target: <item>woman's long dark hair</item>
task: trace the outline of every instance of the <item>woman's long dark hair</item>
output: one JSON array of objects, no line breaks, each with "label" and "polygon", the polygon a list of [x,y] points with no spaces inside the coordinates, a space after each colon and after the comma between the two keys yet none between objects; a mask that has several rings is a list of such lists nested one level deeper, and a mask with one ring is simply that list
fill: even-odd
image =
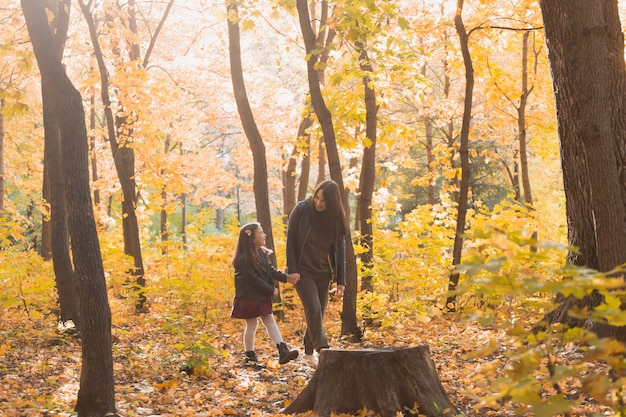
[{"label": "woman's long dark hair", "polygon": [[[256,230],[261,226],[259,222],[252,222],[241,227],[235,252],[232,262],[233,267],[237,270],[252,269],[257,269],[261,259],[260,251],[256,250],[254,242]],[[268,248],[262,247],[261,249],[266,253],[271,252]]]},{"label": "woman's long dark hair", "polygon": [[337,183],[331,180],[327,180],[320,183],[315,189],[313,195],[313,199],[321,189],[324,198],[326,208],[323,212],[319,212],[313,207],[311,219],[314,226],[319,228],[318,230],[332,242],[336,241],[338,238],[347,234],[349,229],[348,228],[346,216],[341,197],[340,191]]}]

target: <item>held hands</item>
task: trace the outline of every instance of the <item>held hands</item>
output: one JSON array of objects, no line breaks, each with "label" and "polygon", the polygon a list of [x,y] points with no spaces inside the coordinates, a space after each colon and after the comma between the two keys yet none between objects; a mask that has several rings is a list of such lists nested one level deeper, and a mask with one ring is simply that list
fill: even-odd
[{"label": "held hands", "polygon": [[291,283],[292,284],[296,284],[300,279],[300,274],[298,273],[292,273],[287,275],[287,282]]},{"label": "held hands", "polygon": [[345,286],[343,285],[337,285],[335,293],[335,296],[340,297],[342,297],[344,294]]},{"label": "held hands", "polygon": [[274,291],[273,296],[278,296],[279,292],[279,288],[278,287],[274,287]]}]

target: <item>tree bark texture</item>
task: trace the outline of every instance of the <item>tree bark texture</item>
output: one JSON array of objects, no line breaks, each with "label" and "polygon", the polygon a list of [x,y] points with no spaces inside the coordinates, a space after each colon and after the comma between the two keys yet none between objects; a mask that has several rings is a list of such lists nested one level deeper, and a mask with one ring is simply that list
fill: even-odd
[{"label": "tree bark texture", "polygon": [[[463,117],[461,130],[459,151],[461,163],[461,177],[459,185],[458,204],[455,235],[453,249],[453,265],[459,265],[461,262],[463,242],[463,235],[465,231],[466,219],[468,202],[469,182],[471,173],[469,159],[469,134],[473,100],[474,72],[471,56],[469,49],[469,36],[465,28],[462,18],[463,0],[457,0],[457,9],[454,21],[457,32],[459,36],[461,50],[465,67],[466,86],[465,91]],[[458,285],[459,277],[458,271],[450,273],[449,291],[454,291]],[[454,307],[456,304],[456,295],[449,295],[446,305]]]},{"label": "tree bark texture", "polygon": [[[57,46],[56,50],[59,58],[61,61],[67,36],[69,25],[70,1],[66,0],[54,0],[46,3],[46,8],[50,12],[52,19],[49,24]],[[53,240],[51,226],[51,221],[49,213],[44,215],[42,221],[42,232],[41,255],[46,261],[52,259],[52,244]],[[44,148],[44,158],[42,195],[43,201],[52,205],[51,198],[49,171]],[[52,109],[47,108],[45,101],[45,92],[42,92],[44,102],[43,107],[45,138],[56,129],[56,121],[52,120],[54,116],[51,115]],[[51,127],[51,123],[55,125]]]},{"label": "tree bark texture", "polygon": [[378,106],[376,100],[376,93],[371,83],[370,75],[373,69],[363,42],[357,42],[356,46],[359,53],[359,61],[361,70],[366,74],[362,80],[364,91],[364,98],[366,113],[366,138],[363,149],[363,157],[359,188],[359,215],[362,245],[367,249],[360,256],[362,264],[362,289],[373,291],[372,273],[373,251],[373,240],[372,203],[376,174],[376,161],[377,121]]},{"label": "tree bark texture", "polygon": [[[59,320],[64,323],[70,319],[79,329],[80,321],[78,309],[78,297],[76,291],[73,268],[70,255],[70,245],[67,218],[67,207],[64,187],[63,166],[60,131],[58,121],[51,96],[53,89],[49,84],[50,78],[42,78],[42,96],[44,127],[44,184],[43,191],[44,199],[49,203],[50,215],[46,222],[48,226],[42,229],[42,252],[49,252],[52,259],[60,309]],[[56,46],[56,58],[61,62],[68,26],[70,1],[56,1],[52,10],[54,19],[50,24]],[[49,239],[49,245],[43,243]]]},{"label": "tree bark texture", "polygon": [[[254,171],[253,185],[257,218],[262,225],[267,236],[266,243],[269,248],[274,248],[269,198],[267,166],[264,143],[255,121],[253,113],[248,100],[242,68],[237,6],[234,1],[227,2],[229,45],[231,74],[234,93],[239,115],[253,155]],[[272,263],[276,265],[276,256],[272,253],[271,258]]]},{"label": "tree bark texture", "polygon": [[43,3],[38,0],[22,0],[21,4],[42,78],[51,87],[50,96],[58,119],[61,136],[61,147],[63,158],[63,177],[68,209],[68,228],[72,246],[72,254],[80,301],[81,325],[79,329],[82,343],[82,361],[80,381],[76,411],[79,416],[103,416],[116,414],[114,391],[111,330],[111,315],[108,303],[104,273],[89,187],[88,143],[84,111],[80,94],[73,86],[55,52],[54,42],[48,23]]},{"label": "tree bark texture", "polygon": [[427,345],[407,348],[377,348],[353,351],[329,349],[321,352],[318,368],[309,383],[293,402],[282,411],[286,414],[312,411],[322,416],[329,416],[333,413],[354,413],[365,408],[382,416],[392,416],[411,410],[427,417],[455,415],[458,411],[450,401],[440,382]]},{"label": "tree bark texture", "polygon": [[[331,178],[338,184],[340,190],[345,190],[342,175],[342,171],[331,114],[325,103],[320,86],[319,74],[315,67],[319,57],[314,52],[316,46],[316,38],[311,25],[307,0],[297,0],[296,4],[298,12],[299,20],[307,54],[307,69],[309,89],[312,106],[322,129]],[[349,233],[346,237],[346,288],[343,299],[342,326],[342,335],[349,336],[354,339],[360,339],[361,331],[357,323],[356,314],[357,277],[356,258]],[[342,202],[348,216],[350,206],[346,193],[342,192]]]},{"label": "tree bark texture", "polygon": [[[542,0],[540,4],[543,17],[554,89],[565,194],[569,244],[578,248],[577,252],[572,251],[568,257],[568,263],[585,266],[602,271],[608,271],[626,261],[626,212],[624,180],[626,136],[624,106],[626,74],[624,59],[624,43],[616,0],[574,0],[570,1]],[[596,293],[580,301],[569,299],[545,317],[547,323],[562,322],[572,325],[585,324],[567,314],[568,309],[575,304],[593,307],[602,300]],[[594,322],[594,331],[600,336],[613,336],[625,341],[624,328],[617,328]]]},{"label": "tree bark texture", "polygon": [[49,219],[51,243],[50,247],[60,307],[59,320],[64,323],[69,320],[73,321],[76,326],[80,329],[80,320],[74,275],[70,252],[70,241],[68,229],[68,221],[67,206],[64,186],[63,163],[60,133],[57,118],[52,106],[53,100],[50,96],[54,88],[48,84],[50,80],[42,78],[42,96],[44,123],[44,172],[48,179],[46,183],[49,192],[48,196],[50,208],[50,219]]},{"label": "tree bark texture", "polygon": [[[618,166],[624,163],[616,157],[623,146],[623,133],[613,132],[613,126],[624,125],[624,108],[615,109],[612,95],[619,95],[623,88],[623,72],[617,78],[609,65],[624,65],[623,52],[623,39],[610,36],[609,24],[619,25],[619,21],[611,20],[609,15],[618,3],[614,0],[568,1],[544,0],[540,2],[542,10],[554,87],[566,203],[569,243],[579,247],[580,253],[572,256],[572,262],[606,272],[626,260],[625,241],[626,222],[624,212],[624,193],[619,174]],[[619,64],[609,60],[609,51],[616,46],[611,43],[621,41],[622,58]]]}]

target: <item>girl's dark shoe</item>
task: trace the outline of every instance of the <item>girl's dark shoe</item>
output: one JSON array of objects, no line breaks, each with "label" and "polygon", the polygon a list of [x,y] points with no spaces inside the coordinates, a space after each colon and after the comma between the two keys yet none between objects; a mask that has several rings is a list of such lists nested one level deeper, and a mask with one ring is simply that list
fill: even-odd
[{"label": "girl's dark shoe", "polygon": [[260,362],[255,352],[256,351],[246,351],[245,354],[246,357],[244,361],[244,366],[247,366],[256,368],[258,368],[256,369],[265,367]]},{"label": "girl's dark shoe", "polygon": [[287,346],[285,342],[280,342],[277,346],[279,354],[279,364],[283,365],[297,358],[299,353],[298,350],[290,350],[288,346]]}]

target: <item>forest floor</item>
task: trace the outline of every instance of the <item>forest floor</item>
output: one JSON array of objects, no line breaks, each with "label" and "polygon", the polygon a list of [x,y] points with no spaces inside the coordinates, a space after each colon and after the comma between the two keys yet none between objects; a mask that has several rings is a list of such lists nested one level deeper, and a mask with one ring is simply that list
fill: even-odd
[{"label": "forest floor", "polygon": [[[257,353],[266,366],[263,370],[243,366],[242,340],[243,322],[228,318],[229,306],[225,304],[214,311],[205,311],[205,321],[176,312],[153,312],[143,315],[114,313],[112,335],[117,410],[120,416],[277,416],[305,387],[315,371],[301,358],[282,366],[278,366],[276,350],[260,323],[256,340]],[[464,323],[455,315],[447,315],[428,320],[418,320],[408,315],[391,325],[365,329],[361,343],[355,344],[337,340],[340,332],[339,311],[342,303],[335,300],[330,303],[326,321],[332,348],[353,349],[388,346],[401,347],[428,345],[442,384],[452,403],[466,416],[519,416],[534,415],[528,408],[508,403],[485,402],[481,397],[491,395],[481,391],[486,379],[478,370],[486,366],[498,373],[507,366],[506,336],[495,329],[485,329],[474,323]],[[81,357],[80,340],[74,335],[59,332],[52,317],[29,318],[25,311],[10,310],[0,313],[0,414],[8,417],[27,416],[70,416],[76,400],[79,386]],[[577,406],[568,416],[610,416],[616,413],[583,395],[575,381],[566,389],[568,397],[576,399]],[[293,348],[301,349],[302,317],[297,307],[286,312],[286,318],[278,323],[285,340]],[[473,350],[491,344],[495,339],[499,347],[484,357],[470,354]],[[376,415],[362,410],[360,416]],[[299,416],[315,416],[312,412]]]}]

